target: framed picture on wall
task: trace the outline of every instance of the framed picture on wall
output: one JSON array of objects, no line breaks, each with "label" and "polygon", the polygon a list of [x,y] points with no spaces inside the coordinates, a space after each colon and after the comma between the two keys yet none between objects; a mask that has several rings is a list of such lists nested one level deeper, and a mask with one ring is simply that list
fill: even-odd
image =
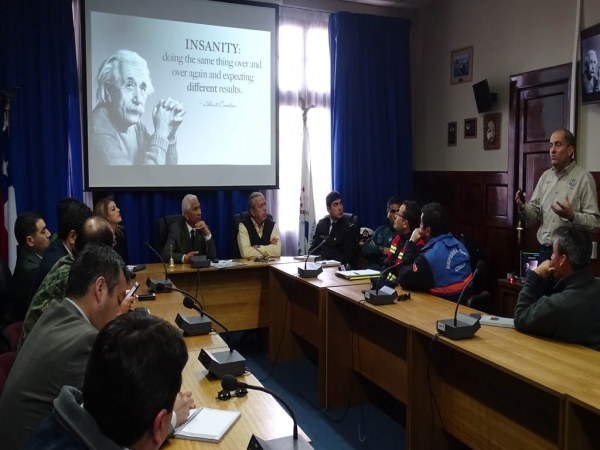
[{"label": "framed picture on wall", "polygon": [[600,102],[600,67],[597,60],[600,56],[600,23],[581,31],[581,68],[582,104],[596,103]]},{"label": "framed picture on wall", "polygon": [[457,122],[450,122],[448,123],[447,134],[447,146],[456,146],[457,144]]},{"label": "framed picture on wall", "polygon": [[469,46],[461,49],[451,51],[451,85],[472,81],[473,75],[473,46]]},{"label": "framed picture on wall", "polygon": [[465,119],[464,122],[464,138],[467,139],[472,139],[477,137],[477,118],[473,118],[469,119]]},{"label": "framed picture on wall", "polygon": [[489,114],[485,114],[483,120],[483,136],[484,150],[495,150],[500,149],[501,135],[501,121],[502,113],[491,113]]}]

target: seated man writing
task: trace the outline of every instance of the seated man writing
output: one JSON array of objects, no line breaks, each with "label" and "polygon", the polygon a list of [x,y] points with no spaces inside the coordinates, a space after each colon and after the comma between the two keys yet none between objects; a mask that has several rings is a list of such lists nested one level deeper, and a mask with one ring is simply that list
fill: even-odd
[{"label": "seated man writing", "polygon": [[[515,327],[518,331],[551,337],[558,340],[583,345],[596,350],[600,350],[600,303],[598,297],[600,290],[600,280],[595,278],[591,269],[591,260],[592,242],[589,232],[580,225],[567,225],[557,228],[552,235],[552,258],[543,262],[533,271],[528,271],[523,288],[518,296],[514,319]],[[543,281],[552,277],[556,282],[552,294],[542,296]]]}]

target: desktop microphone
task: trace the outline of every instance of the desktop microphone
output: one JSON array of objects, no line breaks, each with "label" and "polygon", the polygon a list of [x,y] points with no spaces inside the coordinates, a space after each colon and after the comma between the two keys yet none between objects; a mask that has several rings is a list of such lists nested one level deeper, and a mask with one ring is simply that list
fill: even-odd
[{"label": "desktop microphone", "polygon": [[[212,323],[209,317],[205,317],[204,314],[202,305],[198,302],[199,308],[200,316],[183,316],[178,313],[175,319],[176,324],[187,336],[204,335],[209,334],[212,330]],[[187,292],[172,286],[167,286],[161,282],[156,283],[156,292],[161,293],[174,291],[179,292],[187,296],[192,296]]]},{"label": "desktop microphone", "polygon": [[230,352],[233,352],[233,340],[230,331],[225,326],[204,310],[198,300],[188,294],[183,300],[183,304],[186,308],[195,310],[202,316],[206,316],[216,323],[218,325],[226,332],[228,336]]},{"label": "desktop microphone", "polygon": [[468,287],[472,284],[480,271],[484,268],[485,264],[481,259],[477,264],[476,269],[471,278],[464,287],[459,297],[455,310],[454,318],[452,319],[441,320],[437,321],[437,330],[449,338],[455,340],[465,339],[473,337],[474,335],[481,326],[479,320],[472,317],[461,314],[458,314],[458,306],[459,308],[463,296]]},{"label": "desktop microphone", "polygon": [[234,376],[226,375],[221,380],[222,389],[228,391],[234,391],[239,388],[260,391],[269,394],[282,405],[286,408],[293,422],[293,435],[267,441],[262,440],[253,434],[247,448],[259,450],[294,449],[303,450],[312,448],[302,437],[298,440],[298,430],[296,418],[290,406],[278,395],[272,391],[261,386],[253,386],[237,380]]},{"label": "desktop microphone", "polygon": [[399,296],[395,289],[389,286],[383,286],[381,289],[379,288],[382,276],[389,271],[395,267],[397,267],[395,264],[381,271],[374,289],[364,291],[364,299],[374,305],[390,304]]},{"label": "desktop microphone", "polygon": [[156,254],[162,263],[164,268],[165,276],[164,280],[158,280],[153,278],[147,277],[146,283],[148,290],[152,292],[156,292],[157,283],[161,283],[165,285],[165,287],[172,287],[172,281],[168,278],[167,273],[167,267],[161,255],[150,245],[148,241],[144,242],[144,244],[147,247],[155,254]]},{"label": "desktop microphone", "polygon": [[204,311],[199,306],[199,302],[193,296],[186,296],[183,301],[183,305],[187,308],[196,310],[201,315],[206,316],[216,323],[227,332],[229,339],[229,351],[212,353],[204,349],[201,349],[198,359],[207,370],[218,378],[222,378],[227,375],[231,375],[238,376],[244,374],[246,370],[246,360],[237,351],[233,349],[233,342],[231,334],[227,328],[213,317]]},{"label": "desktop microphone", "polygon": [[311,251],[306,255],[304,268],[298,267],[298,273],[299,277],[304,278],[316,278],[323,270],[321,264],[316,263],[312,262],[310,268],[307,268],[308,260],[309,257],[326,242],[329,240],[329,236],[324,235],[320,237],[324,240],[319,244]]}]

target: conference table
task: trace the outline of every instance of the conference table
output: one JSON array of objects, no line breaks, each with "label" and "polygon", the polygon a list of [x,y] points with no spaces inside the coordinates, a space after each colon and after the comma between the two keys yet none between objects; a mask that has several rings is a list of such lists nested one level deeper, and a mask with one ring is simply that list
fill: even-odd
[{"label": "conference table", "polygon": [[[241,411],[241,416],[218,444],[180,439],[171,439],[161,448],[178,449],[214,449],[235,450],[245,448],[253,433],[266,440],[292,435],[293,423],[287,412],[270,395],[255,391],[249,391],[248,395],[242,398],[234,397],[227,401],[217,401],[217,394],[221,389],[220,380],[207,372],[198,359],[201,347],[213,352],[228,351],[228,346],[218,334],[212,333],[208,335],[185,337],[185,341],[188,348],[189,358],[183,372],[182,391],[191,391],[196,405],[208,408]],[[153,314],[174,324],[172,308],[182,303],[183,295],[177,292],[157,294],[157,300],[151,302],[135,300],[131,308],[145,307]],[[260,386],[262,385],[250,372],[237,378],[248,384]],[[300,428],[299,433],[306,441],[311,442]],[[142,293],[146,291],[145,286],[139,288]]]},{"label": "conference table", "polygon": [[[253,260],[243,259],[234,260],[238,265],[221,269],[214,267],[194,269],[188,264],[175,264],[174,268],[167,267],[167,275],[177,288],[188,292],[199,300],[208,313],[213,315],[231,331],[261,328],[269,326],[269,267],[273,265],[291,263],[295,261],[293,257],[282,257],[280,258],[271,258],[269,262],[257,262]],[[152,264],[147,264],[145,269],[136,273],[136,278],[144,288],[147,278],[164,279],[165,271],[163,264]],[[173,306],[170,312],[178,312],[183,311],[185,316],[192,313],[184,307],[178,308]],[[182,303],[182,297],[174,296],[172,303]],[[165,294],[158,293],[157,298]]]},{"label": "conference table", "polygon": [[[424,293],[411,292],[411,299],[381,306],[365,303],[362,291],[368,287],[367,280],[349,281],[335,275],[336,269],[327,267],[317,278],[304,279],[297,277],[297,268],[303,264],[287,258],[269,263],[249,263],[236,268],[195,270],[188,267],[177,267],[168,274],[178,287],[180,281],[193,291],[200,275],[205,308],[234,329],[269,327],[269,354],[273,362],[309,355],[306,344],[318,352],[320,405],[332,409],[369,400],[355,377],[364,377],[407,405],[407,447],[411,449],[452,448],[455,438],[474,449],[600,449],[600,353],[586,348],[520,333],[513,329],[483,326],[472,339],[453,341],[437,334],[435,321],[454,317],[455,304]],[[173,323],[177,313],[191,314],[181,303],[183,296],[175,293],[157,294],[157,301],[138,303]],[[198,350],[224,348],[220,336],[214,335],[186,338],[189,352],[197,352],[185,369],[197,374],[185,379],[200,380],[197,389],[204,385],[197,375],[204,370],[196,359]],[[163,265],[148,265],[146,270],[138,273],[140,281],[150,274],[164,277]],[[475,311],[460,306],[460,312],[467,314]],[[220,389],[216,383],[211,397]]]},{"label": "conference table", "polygon": [[[329,288],[327,301],[326,402],[327,407],[344,406],[348,401],[348,392],[354,392],[352,402],[365,401],[357,386],[351,391],[350,386],[357,373],[367,378],[407,405],[407,447],[411,449],[453,448],[455,438],[474,449],[600,449],[600,352],[579,346],[523,334],[513,329],[483,326],[472,339],[455,341],[439,336],[431,343],[437,333],[436,320],[453,318],[456,305],[428,294],[411,292],[411,299],[389,305],[375,306],[362,302],[363,295],[356,286]],[[461,306],[460,313],[471,314],[473,310]]]},{"label": "conference table", "polygon": [[326,313],[326,301],[328,288],[336,286],[353,286],[368,290],[370,280],[357,280],[351,281],[336,275],[337,267],[328,267],[316,278],[299,278],[297,269],[305,264],[297,262],[293,263],[272,265],[270,269],[269,304],[270,319],[269,324],[269,352],[272,363],[308,355],[306,343],[310,344],[318,353],[319,393],[319,406],[325,406],[325,374],[326,350],[325,345],[327,332]]}]

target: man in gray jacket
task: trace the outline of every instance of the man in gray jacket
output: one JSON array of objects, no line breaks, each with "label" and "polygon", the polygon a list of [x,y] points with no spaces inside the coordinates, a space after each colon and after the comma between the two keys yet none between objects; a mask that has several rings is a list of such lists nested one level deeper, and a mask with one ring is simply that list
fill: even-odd
[{"label": "man in gray jacket", "polygon": [[[551,259],[543,262],[533,271],[528,271],[523,288],[519,295],[515,311],[514,325],[518,331],[540,335],[571,343],[583,345],[600,351],[600,302],[598,296],[600,292],[600,280],[595,278],[590,267],[592,243],[589,231],[578,225],[558,227],[552,234],[553,250]],[[551,277],[556,281],[552,294],[539,297],[543,288],[543,281]]]},{"label": "man in gray jacket", "polygon": [[44,313],[19,352],[0,399],[0,447],[10,449],[21,449],[37,426],[52,409],[52,403],[64,385],[82,387],[86,366],[93,343],[100,329],[117,316],[120,304],[125,296],[129,277],[124,262],[108,245],[94,243],[87,246],[72,264],[67,285],[66,298],[61,302],[53,302]]},{"label": "man in gray jacket", "polygon": [[101,330],[92,349],[87,368],[82,392],[73,387],[65,386],[54,403],[54,410],[40,425],[28,443],[27,449],[88,449],[121,450],[125,448],[159,449],[168,435],[175,403],[182,381],[182,372],[188,359],[187,348],[181,335],[177,329],[162,319],[149,315],[135,312],[120,316]]}]

